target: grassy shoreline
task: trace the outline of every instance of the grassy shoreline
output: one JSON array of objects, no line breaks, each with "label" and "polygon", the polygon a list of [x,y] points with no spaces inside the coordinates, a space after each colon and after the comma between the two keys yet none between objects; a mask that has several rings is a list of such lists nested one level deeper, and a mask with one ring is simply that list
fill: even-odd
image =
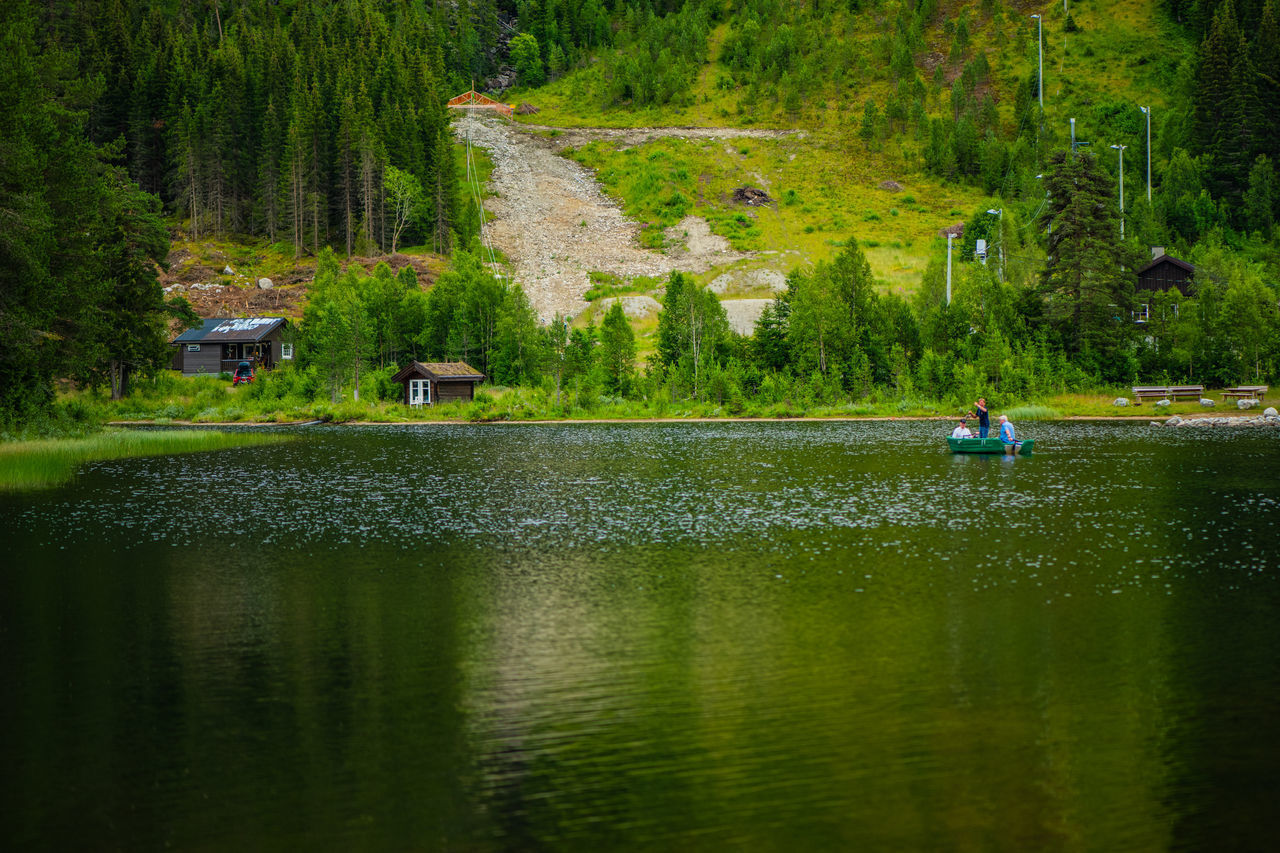
[{"label": "grassy shoreline", "polygon": [[126,458],[210,451],[237,447],[267,444],[287,440],[285,436],[254,433],[235,434],[206,429],[169,430],[150,432],[134,430],[107,429],[102,432],[82,437],[27,440],[0,443],[0,492],[41,489],[61,485],[73,479],[80,467],[86,463]]}]

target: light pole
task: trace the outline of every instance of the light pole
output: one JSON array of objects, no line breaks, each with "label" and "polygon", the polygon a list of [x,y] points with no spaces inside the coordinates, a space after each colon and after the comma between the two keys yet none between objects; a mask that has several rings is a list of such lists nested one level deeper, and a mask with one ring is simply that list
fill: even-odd
[{"label": "light pole", "polygon": [[1151,142],[1150,138],[1151,120],[1151,107],[1139,107],[1146,116],[1146,146],[1147,168],[1147,195],[1148,203],[1151,204]]},{"label": "light pole", "polygon": [[952,241],[955,235],[949,231],[947,234],[947,266],[946,289],[946,299],[948,307],[951,303],[952,299]]},{"label": "light pole", "polygon": [[1114,144],[1109,147],[1118,151],[1119,159],[1119,208],[1121,217],[1120,224],[1120,238],[1123,243],[1124,237],[1124,206],[1123,183],[1123,151],[1128,147],[1124,145]]},{"label": "light pole", "polygon": [[1039,103],[1040,108],[1043,113],[1043,61],[1042,38],[1042,19],[1040,14],[1032,14],[1031,18],[1037,20],[1038,30],[1038,71]]},{"label": "light pole", "polygon": [[998,233],[1000,254],[999,277],[1000,281],[1003,281],[1004,263],[1003,234],[1002,236],[1002,208],[1000,209],[988,209],[987,213],[993,215],[997,215],[998,219]]}]

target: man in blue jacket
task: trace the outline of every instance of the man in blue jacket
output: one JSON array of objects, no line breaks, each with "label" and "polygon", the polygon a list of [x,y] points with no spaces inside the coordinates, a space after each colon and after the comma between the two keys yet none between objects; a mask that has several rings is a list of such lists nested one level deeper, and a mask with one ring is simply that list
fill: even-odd
[{"label": "man in blue jacket", "polygon": [[1014,427],[1006,415],[1001,415],[999,419],[999,439],[1006,446],[1006,450],[1011,446],[1016,446],[1016,441]]}]

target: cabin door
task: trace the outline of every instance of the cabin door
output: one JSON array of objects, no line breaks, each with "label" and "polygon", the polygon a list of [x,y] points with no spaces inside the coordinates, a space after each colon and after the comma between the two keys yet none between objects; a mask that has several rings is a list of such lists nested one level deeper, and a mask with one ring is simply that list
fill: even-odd
[{"label": "cabin door", "polygon": [[430,381],[426,379],[411,379],[409,382],[409,405],[413,406],[430,405]]}]

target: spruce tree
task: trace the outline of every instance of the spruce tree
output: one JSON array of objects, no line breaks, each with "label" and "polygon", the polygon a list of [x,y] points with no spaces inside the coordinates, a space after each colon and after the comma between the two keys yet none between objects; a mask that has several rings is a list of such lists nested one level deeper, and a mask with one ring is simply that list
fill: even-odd
[{"label": "spruce tree", "polygon": [[1135,265],[1141,256],[1119,240],[1119,222],[1114,183],[1091,154],[1059,151],[1052,156],[1044,187],[1050,195],[1039,223],[1049,229],[1047,262],[1040,284],[1048,315],[1059,330],[1063,347],[1114,381],[1128,381],[1123,372],[1132,327],[1131,314]]}]

